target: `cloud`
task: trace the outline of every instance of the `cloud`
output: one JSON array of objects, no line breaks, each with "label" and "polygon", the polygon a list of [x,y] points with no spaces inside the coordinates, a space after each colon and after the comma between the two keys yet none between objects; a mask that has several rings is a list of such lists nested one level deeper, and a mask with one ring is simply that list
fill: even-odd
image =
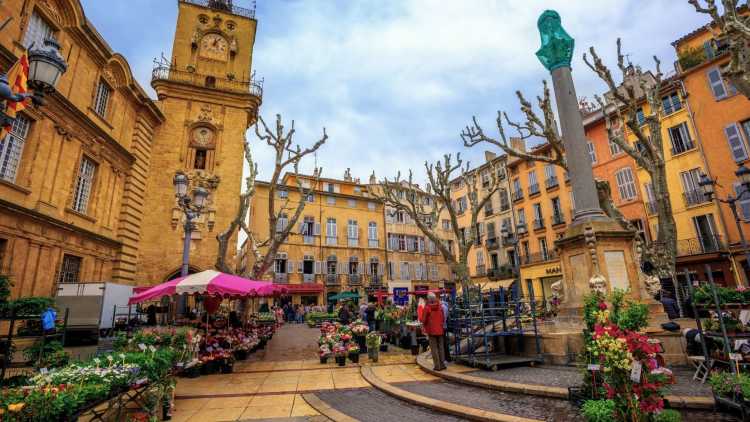
[{"label": "cloud", "polygon": [[[511,116],[519,117],[515,90],[521,90],[531,99],[541,91],[541,80],[549,76],[534,55],[540,44],[535,20],[548,7],[560,11],[565,29],[576,39],[576,53],[573,65],[578,95],[591,97],[606,88],[580,60],[584,51],[593,44],[609,64],[614,65],[615,39],[620,36],[629,59],[650,69],[653,55],[660,56],[665,72],[675,59],[670,42],[705,22],[705,16],[697,15],[684,0],[603,0],[595,2],[582,0],[488,1],[452,2],[432,0],[384,0],[282,1],[258,0],[258,24],[253,66],[266,80],[261,114],[270,122],[276,113],[296,122],[297,140],[304,146],[317,141],[325,125],[330,138],[316,158],[328,177],[341,177],[346,167],[365,181],[372,169],[381,177],[412,168],[421,176],[423,161],[439,159],[443,153],[462,151],[462,155],[476,164],[483,160],[483,148],[464,149],[457,134],[476,114],[488,132],[492,132],[496,110],[507,110]],[[150,61],[163,51],[169,55],[176,16],[175,3],[144,0],[82,0],[88,16],[113,47],[127,56],[142,86],[149,87]],[[255,156],[264,179],[270,174],[270,148],[255,142]],[[302,168],[309,172],[314,162],[311,158]]]}]

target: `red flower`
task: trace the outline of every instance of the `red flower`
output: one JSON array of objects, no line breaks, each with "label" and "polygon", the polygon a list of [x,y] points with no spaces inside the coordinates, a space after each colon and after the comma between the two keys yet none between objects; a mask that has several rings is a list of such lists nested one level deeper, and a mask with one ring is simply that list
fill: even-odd
[{"label": "red flower", "polygon": [[604,301],[600,302],[598,306],[600,310],[605,310],[607,309],[607,305]]},{"label": "red flower", "polygon": [[603,385],[605,388],[607,393],[607,397],[608,399],[612,399],[616,396],[616,392],[609,384],[605,383]]}]

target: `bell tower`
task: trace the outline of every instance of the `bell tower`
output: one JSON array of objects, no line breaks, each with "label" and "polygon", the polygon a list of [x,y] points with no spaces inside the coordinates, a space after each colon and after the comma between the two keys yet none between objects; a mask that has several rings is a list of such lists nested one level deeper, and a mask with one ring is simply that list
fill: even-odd
[{"label": "bell tower", "polygon": [[171,56],[156,63],[152,75],[152,86],[158,95],[158,105],[167,120],[154,133],[151,145],[151,163],[144,201],[145,215],[140,243],[137,272],[139,283],[158,283],[170,278],[179,270],[182,259],[183,230],[184,216],[176,200],[172,179],[177,171],[185,173],[189,180],[188,193],[197,186],[208,190],[209,195],[200,217],[195,220],[191,235],[190,268],[196,272],[213,268],[217,252],[216,235],[227,227],[236,214],[242,186],[244,139],[247,128],[255,123],[262,98],[262,81],[254,80],[252,68],[252,57],[257,25],[254,10],[237,6],[230,0],[178,0],[179,10]]}]

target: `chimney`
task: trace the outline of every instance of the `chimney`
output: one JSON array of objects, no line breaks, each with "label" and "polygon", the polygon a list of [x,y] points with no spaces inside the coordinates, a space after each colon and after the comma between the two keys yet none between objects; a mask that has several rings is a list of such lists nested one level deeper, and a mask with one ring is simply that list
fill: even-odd
[{"label": "chimney", "polygon": [[511,147],[520,151],[525,152],[526,152],[526,147],[525,142],[526,141],[521,138],[515,137],[511,137],[510,139],[510,143]]},{"label": "chimney", "polygon": [[484,152],[485,156],[485,160],[486,162],[490,162],[496,158],[497,156],[494,152],[488,151],[486,151]]}]

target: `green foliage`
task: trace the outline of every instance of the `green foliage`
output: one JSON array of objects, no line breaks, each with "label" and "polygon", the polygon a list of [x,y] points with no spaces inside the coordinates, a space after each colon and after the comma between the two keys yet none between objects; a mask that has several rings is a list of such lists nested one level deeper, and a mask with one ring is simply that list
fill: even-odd
[{"label": "green foliage", "polygon": [[682,418],[681,414],[677,411],[673,409],[665,409],[656,414],[654,418],[654,422],[681,422]]},{"label": "green foliage", "polygon": [[[750,289],[741,289],[741,290],[719,286],[716,286],[716,293],[720,304],[735,303],[746,303],[750,302]],[[694,299],[696,304],[704,305],[713,304],[713,295],[710,284],[702,284],[694,290]]]},{"label": "green foliage", "polygon": [[708,381],[711,386],[714,393],[720,396],[730,397],[736,392],[741,393],[744,398],[750,398],[750,376],[743,373],[737,374],[726,372],[713,372]]},{"label": "green foliage", "polygon": [[57,368],[67,365],[70,359],[68,354],[64,351],[63,346],[59,341],[45,341],[41,338],[31,346],[23,351],[25,357],[27,361],[33,362],[34,366],[38,368]]},{"label": "green foliage", "polygon": [[633,331],[638,331],[647,326],[648,322],[648,306],[644,304],[636,302],[626,298],[626,291],[615,289],[610,296],[610,300],[612,304],[612,308],[610,320],[622,329]]},{"label": "green foliage", "polygon": [[14,312],[16,316],[32,316],[39,315],[45,311],[49,307],[54,306],[54,299],[47,297],[28,297],[6,302],[0,302],[0,315],[9,316]]},{"label": "green foliage", "polygon": [[4,303],[8,301],[11,292],[10,289],[12,287],[12,283],[9,276],[0,274],[0,303]]},{"label": "green foliage", "polygon": [[614,419],[615,403],[613,400],[588,400],[583,403],[582,412],[584,417],[587,422],[610,422]]},{"label": "green foliage", "polygon": [[380,346],[382,340],[381,336],[378,333],[372,332],[366,335],[366,344],[368,349],[371,348],[376,348]]},{"label": "green foliage", "polygon": [[705,51],[701,48],[697,47],[688,49],[678,56],[678,60],[683,71],[685,71],[702,63],[706,60]]}]

